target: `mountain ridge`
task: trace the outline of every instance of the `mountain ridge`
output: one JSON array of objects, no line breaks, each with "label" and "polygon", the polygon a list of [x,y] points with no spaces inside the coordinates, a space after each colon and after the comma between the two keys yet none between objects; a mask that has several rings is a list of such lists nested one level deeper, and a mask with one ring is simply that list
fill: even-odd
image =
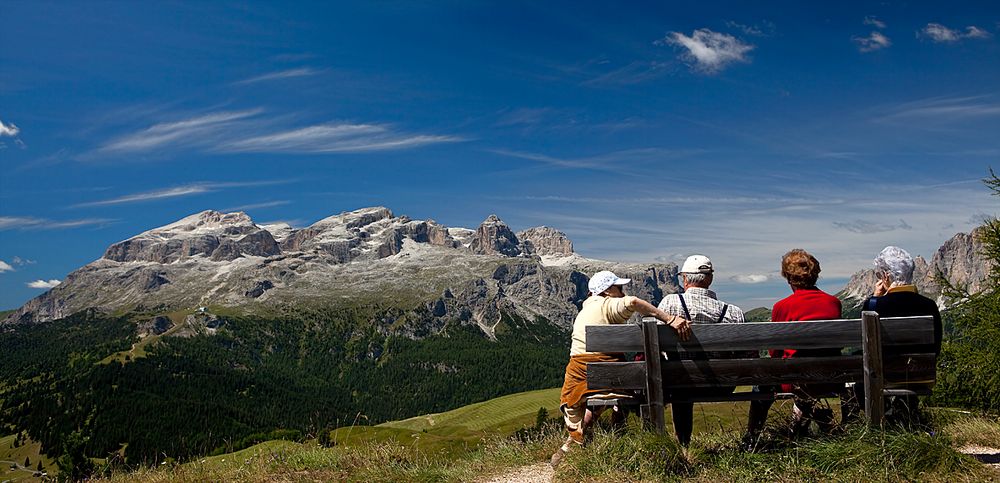
[{"label": "mountain ridge", "polygon": [[664,294],[676,292],[676,265],[669,263],[619,263],[585,258],[574,252],[572,242],[565,234],[551,227],[535,227],[515,233],[496,215],[490,215],[475,230],[444,226],[432,220],[417,220],[395,215],[386,207],[368,207],[327,217],[299,230],[281,224],[259,225],[243,212],[204,211],[109,245],[102,257],[70,273],[62,284],[33,299],[1,320],[3,326],[51,321],[88,308],[106,312],[191,310],[205,306],[222,306],[246,312],[276,310],[295,305],[336,305],[353,300],[380,299],[381,303],[428,307],[435,317],[432,328],[454,318],[477,325],[490,337],[502,311],[514,312],[527,319],[543,318],[566,330],[585,296],[587,279],[593,271],[610,269],[635,280],[633,292],[649,300],[659,300]]}]

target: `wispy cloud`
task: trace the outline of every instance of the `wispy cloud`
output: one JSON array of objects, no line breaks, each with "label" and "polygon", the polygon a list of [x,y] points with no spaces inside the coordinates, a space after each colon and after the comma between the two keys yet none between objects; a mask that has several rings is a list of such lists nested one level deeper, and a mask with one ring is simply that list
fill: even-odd
[{"label": "wispy cloud", "polygon": [[879,233],[900,230],[911,230],[913,227],[903,220],[899,220],[899,224],[891,223],[880,223],[864,220],[856,220],[851,222],[833,222],[833,226],[837,228],[849,231],[854,233],[865,234]]},{"label": "wispy cloud", "polygon": [[892,44],[891,40],[886,36],[880,32],[876,31],[872,31],[867,37],[853,37],[852,40],[857,44],[858,48],[861,52],[872,52],[890,47]]},{"label": "wispy cloud", "polygon": [[2,273],[10,271],[14,271],[14,268],[9,264],[2,260],[0,260],[0,273]]},{"label": "wispy cloud", "polygon": [[209,113],[178,121],[159,123],[137,132],[131,133],[113,140],[97,150],[102,153],[133,153],[144,152],[165,147],[188,147],[213,145],[219,137],[227,137],[226,134],[245,126],[241,121],[261,113],[261,109]]},{"label": "wispy cloud", "polygon": [[53,220],[44,218],[30,217],[6,216],[0,216],[0,231],[11,230],[43,230],[73,228],[98,225],[97,226],[109,224],[117,220],[104,218],[90,218],[70,220]]},{"label": "wispy cloud", "polygon": [[216,150],[224,152],[286,152],[311,153],[356,152],[403,149],[431,144],[462,141],[461,138],[451,136],[413,135],[394,132],[386,126],[369,124],[328,124],[312,126],[242,139],[220,144]]},{"label": "wispy cloud", "polygon": [[887,26],[885,22],[880,20],[874,16],[866,16],[863,22],[865,26],[866,25],[872,26],[879,29],[885,29]]},{"label": "wispy cloud", "polygon": [[682,55],[684,59],[692,63],[693,68],[701,73],[714,74],[734,63],[743,62],[749,62],[747,54],[754,49],[753,45],[744,42],[729,34],[715,32],[706,28],[694,30],[691,37],[679,32],[672,32],[659,42],[680,47],[686,50]]},{"label": "wispy cloud", "polygon": [[765,20],[758,24],[748,25],[730,20],[725,22],[725,25],[729,28],[739,30],[745,34],[750,36],[761,37],[768,37],[774,34],[776,27],[773,22]]},{"label": "wispy cloud", "polygon": [[311,76],[319,74],[321,71],[308,67],[301,67],[268,73],[234,82],[235,85],[243,85],[276,80]]},{"label": "wispy cloud", "polygon": [[917,35],[920,37],[926,38],[936,43],[955,43],[965,39],[986,39],[992,37],[992,34],[985,30],[976,26],[967,26],[964,31],[956,29],[952,29],[938,23],[928,23]]},{"label": "wispy cloud", "polygon": [[286,200],[275,200],[277,201],[272,201],[248,204],[232,207],[224,208],[219,211],[226,212],[243,211],[281,206],[290,204],[290,201]]},{"label": "wispy cloud", "polygon": [[925,99],[899,104],[883,109],[884,113],[877,117],[875,121],[890,122],[904,122],[909,123],[916,120],[938,123],[945,123],[989,117],[1000,116],[1000,104],[990,96],[969,96],[965,97],[941,97]]},{"label": "wispy cloud", "polygon": [[0,119],[0,137],[4,136],[13,137],[17,136],[21,130],[17,126],[12,123],[5,123]]},{"label": "wispy cloud", "polygon": [[26,283],[26,285],[32,288],[41,289],[50,289],[55,287],[61,284],[61,280],[52,279],[50,280],[37,280],[30,282]]},{"label": "wispy cloud", "polygon": [[113,198],[76,204],[73,208],[115,205],[150,201],[189,196],[214,192],[229,188],[265,186],[289,183],[293,180],[270,180],[268,181],[240,182],[199,182],[130,194]]},{"label": "wispy cloud", "polygon": [[357,152],[406,149],[425,145],[461,141],[457,136],[412,134],[398,131],[386,124],[332,123],[295,127],[284,125],[287,121],[278,118],[264,117],[262,108],[237,111],[223,111],[204,114],[178,121],[158,123],[148,128],[121,136],[106,143],[95,151],[97,155],[117,155],[151,153],[182,149],[195,149],[207,152],[226,153],[256,152],[267,153],[316,153]]},{"label": "wispy cloud", "polygon": [[690,150],[686,149],[674,150],[659,148],[639,148],[611,152],[593,156],[576,158],[557,157],[544,154],[502,149],[491,149],[486,151],[500,155],[539,162],[563,168],[586,169],[601,171],[627,172],[628,167],[622,164],[636,163],[674,159],[696,155],[702,153],[702,150]]}]

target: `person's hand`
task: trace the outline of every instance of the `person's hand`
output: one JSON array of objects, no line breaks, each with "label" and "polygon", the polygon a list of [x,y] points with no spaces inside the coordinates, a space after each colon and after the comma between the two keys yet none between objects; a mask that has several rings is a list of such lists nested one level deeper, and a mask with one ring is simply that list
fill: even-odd
[{"label": "person's hand", "polygon": [[876,297],[884,296],[888,292],[890,285],[888,278],[885,274],[881,274],[878,281],[876,283],[873,295]]},{"label": "person's hand", "polygon": [[680,340],[685,341],[689,339],[691,332],[691,325],[690,321],[681,317],[675,317],[669,324],[676,332]]}]

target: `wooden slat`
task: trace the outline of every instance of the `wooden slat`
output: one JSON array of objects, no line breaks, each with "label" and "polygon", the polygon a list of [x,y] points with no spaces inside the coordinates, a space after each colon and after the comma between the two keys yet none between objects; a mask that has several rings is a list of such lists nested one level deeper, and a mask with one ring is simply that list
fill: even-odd
[{"label": "wooden slat", "polygon": [[[780,348],[792,348],[801,349],[861,346],[861,319],[847,319],[826,321],[728,324],[697,324],[692,327],[692,336],[688,341],[680,342],[671,327],[664,325],[658,325],[660,349],[664,351],[690,352],[703,351],[732,351]],[[641,328],[635,325],[597,325],[586,327],[588,352],[643,352]],[[934,329],[933,318],[928,316],[913,317],[898,317],[882,319],[881,337],[883,346],[923,344],[932,344],[934,340]]]},{"label": "wooden slat", "polygon": [[663,434],[665,430],[665,420],[663,398],[663,374],[661,370],[661,356],[658,342],[657,327],[656,321],[645,320],[641,323],[644,341],[644,351],[646,366],[646,390],[650,425],[657,434]]},{"label": "wooden slat", "polygon": [[[663,363],[663,379],[665,387],[701,387],[778,384],[783,383],[840,383],[862,380],[862,356],[838,356],[819,358],[763,359],[724,359],[689,361],[670,361]],[[588,363],[588,387],[595,389],[645,389],[645,362]],[[885,380],[895,382],[918,381],[934,381],[936,356],[932,353],[894,356],[885,362]]]},{"label": "wooden slat", "polygon": [[[884,384],[881,335],[879,315],[873,311],[863,311],[862,316],[863,376],[865,387],[868,393],[874,395],[883,394]],[[884,397],[865,397],[865,416],[871,426],[881,427],[884,419]]]}]

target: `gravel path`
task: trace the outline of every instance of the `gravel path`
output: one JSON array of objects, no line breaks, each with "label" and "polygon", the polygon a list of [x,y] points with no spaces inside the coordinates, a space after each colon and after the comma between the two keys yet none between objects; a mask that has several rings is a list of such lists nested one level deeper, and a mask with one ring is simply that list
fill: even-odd
[{"label": "gravel path", "polygon": [[496,475],[481,482],[483,483],[550,483],[553,477],[554,471],[548,462],[543,462],[532,465],[516,468],[506,474]]}]

